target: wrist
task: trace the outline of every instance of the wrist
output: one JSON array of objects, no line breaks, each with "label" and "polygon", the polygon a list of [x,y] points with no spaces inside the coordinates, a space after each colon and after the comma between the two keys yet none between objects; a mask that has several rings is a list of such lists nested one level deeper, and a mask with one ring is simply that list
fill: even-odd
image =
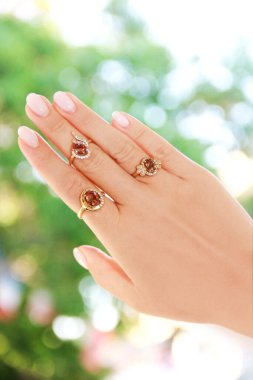
[{"label": "wrist", "polygon": [[235,270],[230,272],[234,274],[230,276],[226,282],[226,290],[221,298],[220,311],[218,321],[217,323],[230,329],[253,338],[253,225],[250,221],[250,223],[245,230],[246,234],[245,235],[246,240],[242,242],[241,247],[244,247],[238,256],[238,261],[237,259]]}]

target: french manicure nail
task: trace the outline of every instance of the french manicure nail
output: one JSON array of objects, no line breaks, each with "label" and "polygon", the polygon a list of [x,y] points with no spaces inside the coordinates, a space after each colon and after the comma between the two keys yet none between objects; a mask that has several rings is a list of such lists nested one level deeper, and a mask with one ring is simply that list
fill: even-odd
[{"label": "french manicure nail", "polygon": [[125,128],[129,126],[129,121],[125,115],[120,112],[116,111],[112,113],[112,116],[113,118],[120,126]]},{"label": "french manicure nail", "polygon": [[58,107],[62,109],[64,111],[68,113],[74,113],[76,110],[76,108],[75,104],[71,98],[65,93],[61,91],[54,93],[54,100]]},{"label": "french manicure nail", "polygon": [[86,269],[88,269],[87,261],[85,256],[84,253],[81,252],[78,248],[74,248],[73,253],[76,260],[80,265]]},{"label": "french manicure nail", "polygon": [[43,98],[39,95],[34,93],[31,93],[27,95],[26,102],[29,107],[36,115],[41,117],[45,117],[49,114],[49,110],[47,104]]},{"label": "french manicure nail", "polygon": [[29,128],[25,126],[22,126],[18,128],[18,135],[22,141],[23,141],[29,146],[33,148],[34,148],[38,147],[39,143],[38,137],[37,136],[35,132]]}]

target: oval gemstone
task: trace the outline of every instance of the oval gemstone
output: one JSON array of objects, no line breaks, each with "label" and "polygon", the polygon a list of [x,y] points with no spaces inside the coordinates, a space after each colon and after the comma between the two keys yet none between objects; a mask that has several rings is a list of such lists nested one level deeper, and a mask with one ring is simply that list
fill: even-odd
[{"label": "oval gemstone", "polygon": [[81,141],[76,141],[72,143],[72,148],[74,152],[74,154],[75,154],[79,156],[86,156],[88,153],[88,149],[86,145]]},{"label": "oval gemstone", "polygon": [[84,198],[88,205],[92,206],[96,206],[100,205],[101,201],[100,196],[98,192],[92,190],[88,190],[87,192],[86,190],[85,196]]},{"label": "oval gemstone", "polygon": [[154,173],[152,172],[156,171],[157,167],[156,169],[156,165],[153,159],[152,158],[148,158],[144,160],[143,164],[148,172],[150,173]]}]

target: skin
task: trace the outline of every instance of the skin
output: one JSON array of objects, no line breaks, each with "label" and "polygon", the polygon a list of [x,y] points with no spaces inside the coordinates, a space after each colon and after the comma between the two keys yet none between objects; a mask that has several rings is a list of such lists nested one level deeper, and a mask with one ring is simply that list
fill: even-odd
[{"label": "skin", "polygon": [[[129,122],[128,127],[123,128],[115,118],[110,125],[74,96],[68,93],[75,105],[75,111],[64,111],[56,103],[52,104],[45,98],[48,109],[48,116],[38,116],[27,104],[26,111],[28,116],[45,136],[68,158],[71,150],[72,131],[81,136],[92,139],[90,158],[82,160],[75,159],[76,170],[72,168],[35,132],[40,142],[35,149],[19,138],[20,149],[34,168],[41,174],[49,185],[76,214],[80,208],[79,195],[84,188],[97,186],[105,191],[110,197],[106,197],[104,206],[98,211],[86,211],[82,217],[111,255],[109,256],[93,246],[79,246],[79,263],[82,255],[92,276],[98,284],[137,310],[148,314],[192,322],[218,324],[240,333],[253,337],[252,284],[252,251],[253,223],[250,217],[235,199],[234,200],[214,175],[185,156],[160,136],[129,114],[121,113]],[[142,158],[147,155],[161,160],[163,166],[156,175],[135,178],[131,175]]]}]

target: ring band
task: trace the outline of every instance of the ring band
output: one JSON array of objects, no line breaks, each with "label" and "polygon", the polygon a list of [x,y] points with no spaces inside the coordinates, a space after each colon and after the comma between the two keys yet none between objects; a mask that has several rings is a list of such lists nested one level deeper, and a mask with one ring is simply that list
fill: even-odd
[{"label": "ring band", "polygon": [[80,199],[81,207],[78,212],[77,215],[79,219],[82,219],[83,213],[88,210],[90,211],[94,211],[99,209],[104,205],[104,201],[105,193],[103,190],[99,189],[95,189],[88,188],[84,190],[83,190],[80,195]]},{"label": "ring band", "polygon": [[143,176],[152,176],[156,174],[161,167],[161,161],[157,159],[148,157],[144,157],[141,161],[139,165],[138,164],[135,171],[132,175],[134,176],[132,177],[137,177],[138,175]]},{"label": "ring band", "polygon": [[89,147],[89,143],[93,140],[90,140],[80,137],[76,135],[72,132],[73,137],[75,137],[72,140],[71,153],[69,161],[69,165],[74,168],[74,160],[75,158],[80,159],[90,158],[91,152]]}]

